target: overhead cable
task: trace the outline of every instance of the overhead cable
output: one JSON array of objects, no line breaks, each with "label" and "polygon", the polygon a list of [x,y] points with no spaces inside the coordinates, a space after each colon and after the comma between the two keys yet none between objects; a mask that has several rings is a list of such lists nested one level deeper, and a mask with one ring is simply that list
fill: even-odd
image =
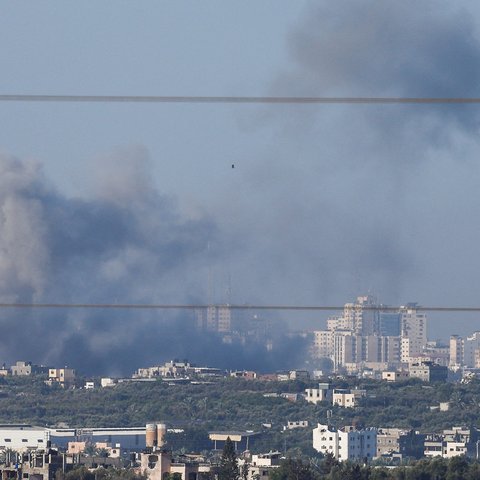
[{"label": "overhead cable", "polygon": [[[260,305],[238,304],[135,304],[105,303],[0,303],[0,309],[104,309],[127,310],[191,310],[213,308],[227,308],[235,310],[310,311],[343,311],[346,306],[324,305]],[[400,310],[410,310],[436,312],[461,312],[465,313],[474,312],[480,312],[480,307],[470,306],[428,306],[412,305],[396,306],[374,305],[359,305],[354,304],[349,308],[385,312],[396,312]]]},{"label": "overhead cable", "polygon": [[382,105],[389,104],[480,104],[480,98],[472,97],[329,97],[307,96],[169,96],[147,95],[59,95],[37,94],[0,94],[0,102],[74,102],[97,103],[175,103],[198,104],[326,104],[378,104]]}]

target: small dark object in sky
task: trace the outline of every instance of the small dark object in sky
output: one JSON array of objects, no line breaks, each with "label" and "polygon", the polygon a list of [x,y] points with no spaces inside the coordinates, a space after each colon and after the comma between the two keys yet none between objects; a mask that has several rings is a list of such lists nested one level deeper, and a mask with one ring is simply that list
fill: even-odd
[{"label": "small dark object in sky", "polygon": [[236,167],[234,166],[236,165],[232,164],[232,169]]}]

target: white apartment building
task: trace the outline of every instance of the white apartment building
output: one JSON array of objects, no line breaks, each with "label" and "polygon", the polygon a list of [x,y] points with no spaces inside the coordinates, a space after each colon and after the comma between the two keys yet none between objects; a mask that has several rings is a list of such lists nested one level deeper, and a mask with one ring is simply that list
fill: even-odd
[{"label": "white apartment building", "polygon": [[480,350],[480,332],[474,332],[473,334],[464,339],[463,344],[463,365],[469,367],[475,367],[475,358],[476,350]]},{"label": "white apartment building", "polygon": [[363,430],[357,430],[353,427],[348,427],[338,430],[328,425],[318,424],[317,428],[313,430],[313,448],[319,452],[324,454],[329,453],[333,454],[335,458],[341,461],[357,461],[372,460],[376,455],[376,450],[377,434],[376,429],[370,428]]},{"label": "white apartment building", "polygon": [[377,331],[378,327],[378,320],[379,310],[375,308],[377,305],[373,296],[358,296],[355,303],[346,303],[344,306],[343,315],[339,316],[330,316],[327,320],[327,330],[331,331],[342,330],[349,330],[358,335],[371,335]]},{"label": "white apartment building", "polygon": [[315,358],[331,357],[333,350],[333,342],[334,330],[321,330],[319,331],[314,331],[313,334],[312,356]]},{"label": "white apartment building", "polygon": [[328,317],[327,322],[327,330],[330,331],[341,330],[345,330],[349,329],[349,326],[346,321],[344,317],[336,315],[337,316],[332,316]]},{"label": "white apartment building", "polygon": [[370,295],[365,296],[359,296],[355,303],[347,303],[344,307],[343,317],[347,328],[353,330],[358,335],[372,335],[377,330],[378,320],[378,310],[371,308],[373,307],[377,307],[377,303],[374,297]]},{"label": "white apartment building", "polygon": [[451,335],[449,345],[450,345],[449,358],[449,368],[457,368],[463,365],[463,338],[457,335]]},{"label": "white apartment building", "polygon": [[335,331],[333,338],[333,346],[334,346],[332,358],[335,370],[350,363],[357,363],[357,353],[361,348],[361,337],[354,335],[352,331],[348,330],[344,331]]},{"label": "white apartment building", "polygon": [[423,353],[423,349],[427,344],[427,318],[425,313],[418,312],[416,304],[411,304],[400,307],[401,337],[402,335],[401,346],[401,361],[405,363],[409,363],[411,357],[417,357]]},{"label": "white apartment building", "polygon": [[339,431],[335,428],[328,425],[318,424],[317,428],[313,429],[313,448],[319,452],[325,455],[328,453],[333,455],[337,460],[339,457]]},{"label": "white apartment building", "polygon": [[339,448],[339,460],[348,460],[353,461],[357,460],[364,461],[365,459],[368,461],[373,459],[376,455],[377,431],[373,428],[369,428],[362,430],[357,430],[353,427],[345,427],[344,431],[340,431],[339,436],[340,443]]},{"label": "white apartment building", "polygon": [[452,335],[450,338],[449,367],[455,369],[464,366],[470,368],[480,368],[480,332],[474,332],[473,334],[465,338],[463,338],[457,335]]}]

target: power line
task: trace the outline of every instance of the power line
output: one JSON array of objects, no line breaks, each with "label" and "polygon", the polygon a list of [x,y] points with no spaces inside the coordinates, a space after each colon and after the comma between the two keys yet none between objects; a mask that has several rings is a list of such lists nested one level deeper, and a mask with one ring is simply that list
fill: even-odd
[{"label": "power line", "polygon": [[[343,311],[346,306],[322,305],[242,305],[235,304],[231,305],[227,304],[111,304],[107,303],[103,304],[79,303],[0,303],[0,309],[103,309],[126,310],[187,310],[206,309],[211,307],[222,308],[228,307],[233,310],[254,310],[299,311]],[[372,305],[367,305],[360,307],[365,310],[388,312],[395,312],[405,309],[410,309],[419,311],[440,312],[461,312],[465,313],[480,312],[480,307],[468,307],[462,306],[458,307],[446,306],[394,306]]]},{"label": "power line", "polygon": [[175,103],[198,104],[325,104],[377,104],[381,105],[390,104],[480,104],[480,98],[472,97],[328,97],[306,96],[167,96],[117,95],[52,95],[2,94],[0,98],[0,102],[74,102],[97,103]]}]

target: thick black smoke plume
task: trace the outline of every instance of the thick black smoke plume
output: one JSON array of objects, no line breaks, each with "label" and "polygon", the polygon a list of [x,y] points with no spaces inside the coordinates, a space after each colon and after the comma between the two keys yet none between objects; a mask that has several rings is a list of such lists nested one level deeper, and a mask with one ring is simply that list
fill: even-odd
[{"label": "thick black smoke plume", "polygon": [[[0,157],[0,302],[36,303],[205,303],[209,268],[222,261],[222,244],[227,241],[213,220],[205,217],[188,218],[179,212],[173,199],[160,195],[150,180],[148,155],[143,149],[133,148],[115,152],[101,163],[97,176],[96,194],[88,199],[68,198],[50,185],[39,166],[4,155]],[[27,359],[51,365],[67,364],[87,373],[132,373],[136,368],[178,357],[225,368],[258,368],[262,370],[287,366],[295,362],[295,358],[279,363],[278,358],[289,358],[283,353],[290,346],[298,347],[297,343],[277,338],[274,352],[268,352],[264,344],[255,343],[244,346],[237,342],[227,346],[218,335],[196,331],[193,311],[170,313],[164,311],[110,310],[20,310],[2,309],[0,315],[2,328],[1,351],[4,362]],[[207,246],[215,245],[215,257]]]}]

